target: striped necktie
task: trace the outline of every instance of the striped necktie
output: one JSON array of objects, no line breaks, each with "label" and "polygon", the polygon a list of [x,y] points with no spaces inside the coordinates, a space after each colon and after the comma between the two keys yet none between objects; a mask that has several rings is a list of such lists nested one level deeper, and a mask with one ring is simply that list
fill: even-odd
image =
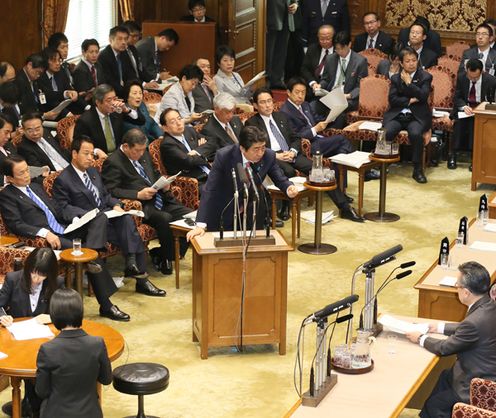
[{"label": "striped necktie", "polygon": [[27,186],[26,189],[28,195],[31,200],[45,213],[48,223],[50,229],[57,234],[61,234],[64,232],[64,228],[58,223],[53,214],[50,210],[40,198],[34,194],[30,187]]},{"label": "striped necktie", "polygon": [[93,196],[97,204],[97,208],[101,206],[101,199],[100,199],[98,190],[91,181],[89,177],[86,172],[84,173],[83,174],[83,178],[85,186],[89,189]]},{"label": "striped necktie", "polygon": [[[139,174],[145,181],[148,186],[149,186],[153,185],[150,179],[147,175],[142,165],[136,160],[132,162]],[[163,206],[163,200],[158,191],[155,195],[155,200],[154,205],[156,209],[161,210]]]},{"label": "striped necktie", "polygon": [[272,133],[280,147],[281,151],[288,151],[289,149],[288,145],[283,135],[282,134],[270,118],[269,125],[272,132]]},{"label": "striped necktie", "polygon": [[[185,147],[189,153],[192,150],[189,144],[184,136],[181,136],[180,141]],[[210,169],[205,165],[198,166],[202,171],[208,175],[210,171]]]}]

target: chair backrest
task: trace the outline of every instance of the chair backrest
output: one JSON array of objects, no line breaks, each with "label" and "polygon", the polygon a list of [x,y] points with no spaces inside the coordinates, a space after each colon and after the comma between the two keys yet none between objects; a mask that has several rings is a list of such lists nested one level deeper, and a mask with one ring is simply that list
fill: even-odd
[{"label": "chair backrest", "polygon": [[471,405],[484,409],[496,412],[496,382],[490,380],[479,378],[474,378],[471,380],[470,391],[470,401]]},{"label": "chair backrest", "polygon": [[50,172],[47,177],[44,178],[43,183],[43,187],[46,193],[51,197],[52,197],[52,193],[53,185],[55,180],[60,174],[60,172]]},{"label": "chair backrest", "polygon": [[156,103],[160,103],[162,97],[159,93],[155,92],[152,92],[145,90],[143,96],[143,100],[145,104]]},{"label": "chair backrest", "polygon": [[451,417],[454,418],[496,418],[496,413],[491,411],[476,407],[472,405],[467,404],[459,402],[454,405]]},{"label": "chair backrest", "polygon": [[440,66],[446,68],[456,75],[457,74],[460,63],[461,62],[443,54],[438,60],[438,66]]},{"label": "chair backrest", "polygon": [[74,132],[76,122],[80,115],[72,115],[63,118],[59,121],[56,128],[57,134],[61,147],[67,150],[70,150]]},{"label": "chair backrest", "polygon": [[370,75],[360,80],[360,92],[358,110],[358,114],[362,117],[377,119],[382,119],[388,107],[388,97],[390,85],[390,80],[387,79],[379,75]]},{"label": "chair backrest", "polygon": [[452,56],[459,57],[459,61],[460,60],[465,50],[470,48],[470,46],[467,42],[463,41],[458,41],[446,46],[446,54]]},{"label": "chair backrest", "polygon": [[376,73],[377,67],[380,61],[384,59],[387,59],[387,55],[380,50],[378,49],[373,48],[369,48],[359,52],[359,54],[366,58],[368,63],[369,70],[373,73],[375,74]]},{"label": "chair backrest", "polygon": [[433,92],[432,103],[434,108],[439,109],[451,110],[453,107],[453,102],[455,91],[456,75],[446,68],[438,65],[425,70],[432,75],[433,79],[432,84]]},{"label": "chair backrest", "polygon": [[163,139],[155,139],[150,143],[148,148],[154,167],[163,175],[167,175],[167,172],[164,165],[163,165],[160,153],[160,147],[162,140]]},{"label": "chair backrest", "polygon": [[11,143],[16,147],[18,147],[22,139],[23,134],[23,130],[21,128],[17,128],[16,130],[11,133]]}]

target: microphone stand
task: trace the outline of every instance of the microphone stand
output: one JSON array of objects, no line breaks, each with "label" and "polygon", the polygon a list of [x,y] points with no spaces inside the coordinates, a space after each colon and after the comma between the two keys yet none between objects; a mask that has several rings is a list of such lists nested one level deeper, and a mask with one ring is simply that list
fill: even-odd
[{"label": "microphone stand", "polygon": [[[362,269],[364,265],[363,264],[356,268],[356,269],[353,274],[352,279],[351,287],[351,291],[350,295],[354,295],[355,293],[355,289],[356,279],[358,275],[359,274],[360,274]],[[350,346],[351,348],[351,341],[353,333],[353,317],[348,323],[347,331],[346,336],[346,344]],[[353,313],[353,304],[350,304],[350,308],[349,313],[351,316]]]},{"label": "microphone stand", "polygon": [[366,276],[365,285],[365,305],[363,319],[363,330],[371,333],[371,335],[376,336],[382,332],[383,328],[381,324],[377,323],[377,306],[375,300],[375,268],[365,268],[364,272]]},{"label": "microphone stand", "polygon": [[242,229],[242,285],[240,311],[240,344],[239,351],[242,352],[243,350],[243,323],[245,294],[245,290],[247,267],[247,249],[248,245],[247,234],[247,213],[249,193],[245,183],[244,186],[243,206]]},{"label": "microphone stand", "polygon": [[233,223],[233,238],[236,239],[237,237],[238,222],[239,210],[239,193],[237,189],[236,189],[234,194]]}]

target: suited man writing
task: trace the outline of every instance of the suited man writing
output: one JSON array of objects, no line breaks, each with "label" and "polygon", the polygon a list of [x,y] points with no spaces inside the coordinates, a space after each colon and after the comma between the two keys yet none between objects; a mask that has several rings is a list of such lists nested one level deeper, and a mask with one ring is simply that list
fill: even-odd
[{"label": "suited man writing", "polygon": [[102,177],[107,188],[115,198],[137,199],[141,202],[145,216],[143,221],[156,230],[160,244],[160,249],[151,252],[153,258],[158,258],[155,263],[163,274],[171,274],[174,255],[173,238],[169,223],[180,218],[192,210],[177,202],[169,191],[169,184],[162,190],[157,190],[151,186],[160,178],[160,173],[154,169],[152,161],[147,149],[147,139],[143,132],[135,128],[129,131],[124,135],[122,144],[117,151],[108,158],[103,164]]},{"label": "suited man writing", "polygon": [[414,168],[412,178],[419,183],[426,183],[427,181],[422,167],[423,133],[429,130],[432,124],[432,116],[428,101],[429,95],[431,90],[432,76],[418,67],[417,52],[408,46],[400,51],[399,56],[402,66],[401,72],[392,76],[389,94],[389,108],[384,117],[383,124],[386,131],[386,140],[391,142],[402,129],[407,130],[410,143],[412,147],[412,160]]},{"label": "suited man writing", "polygon": [[[239,144],[235,144],[222,148],[217,154],[201,200],[196,219],[198,225],[186,235],[189,242],[193,237],[204,235],[206,228],[210,231],[218,230],[220,226],[220,216],[223,209],[231,199],[234,193],[234,187],[231,173],[233,169],[237,170],[238,162],[244,166],[248,163],[252,166],[254,173],[254,180],[258,188],[267,175],[281,191],[285,191],[288,197],[293,198],[297,196],[298,190],[286,177],[276,162],[276,156],[274,152],[266,147],[267,135],[261,130],[253,126],[247,126],[240,132]],[[223,222],[225,229],[229,230],[233,228],[233,209],[231,204],[224,213]],[[252,219],[250,215],[251,205],[249,205],[247,216],[248,221]],[[263,216],[257,215],[257,221],[263,221]],[[242,186],[238,176],[238,190]]]},{"label": "suited man writing", "polygon": [[430,396],[425,403],[419,417],[426,418],[447,418],[451,417],[453,405],[457,402],[469,403],[470,381],[475,377],[496,381],[496,329],[494,325],[494,319],[496,315],[496,304],[489,298],[490,276],[487,270],[479,263],[471,261],[460,265],[456,286],[460,302],[469,308],[465,318],[461,323],[445,323],[441,322],[429,324],[429,332],[447,335],[447,339],[439,339],[415,332],[405,334],[413,343],[417,343],[436,355],[442,356],[457,355],[457,360],[451,369],[444,370]]},{"label": "suited man writing", "polygon": [[378,49],[388,55],[392,51],[393,45],[393,39],[386,33],[380,30],[381,25],[381,21],[378,14],[374,12],[366,12],[363,16],[363,25],[366,32],[356,35],[353,45],[353,51],[358,52],[372,48]]}]

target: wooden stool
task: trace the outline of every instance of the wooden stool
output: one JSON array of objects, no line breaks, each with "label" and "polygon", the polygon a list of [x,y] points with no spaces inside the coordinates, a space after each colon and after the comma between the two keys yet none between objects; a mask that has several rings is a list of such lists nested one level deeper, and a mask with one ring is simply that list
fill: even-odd
[{"label": "wooden stool", "polygon": [[[75,272],[75,278],[76,290],[83,298],[83,264],[88,262],[93,261],[98,257],[98,252],[92,249],[86,248],[81,248],[82,254],[76,256],[72,254],[72,248],[64,250],[60,253],[60,259],[68,263],[74,264]],[[66,274],[66,278],[65,282],[66,287],[72,288],[72,286],[70,274]]]}]

